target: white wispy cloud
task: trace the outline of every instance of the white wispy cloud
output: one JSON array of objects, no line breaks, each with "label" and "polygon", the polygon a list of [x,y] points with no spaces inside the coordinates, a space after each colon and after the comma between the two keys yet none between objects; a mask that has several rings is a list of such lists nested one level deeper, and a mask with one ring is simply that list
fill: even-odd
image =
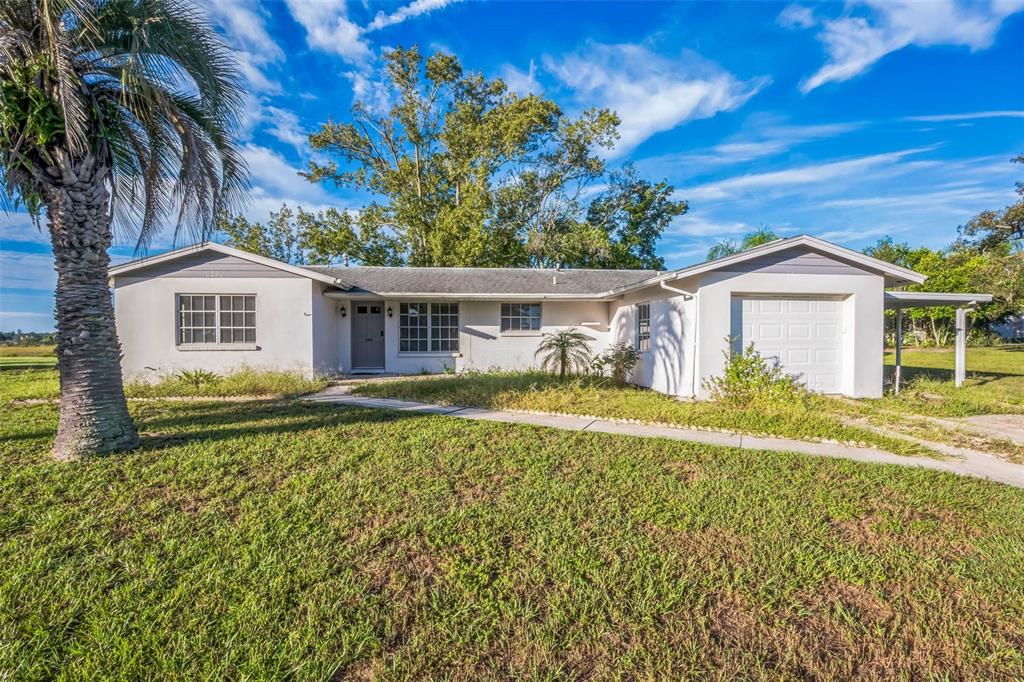
[{"label": "white wispy cloud", "polygon": [[313,48],[337,55],[351,63],[364,66],[373,58],[373,51],[367,38],[367,34],[446,7],[461,0],[416,0],[389,13],[379,11],[369,24],[361,25],[350,16],[347,0],[285,0],[291,15],[306,31],[307,44]]},{"label": "white wispy cloud", "polygon": [[615,154],[626,153],[656,133],[669,130],[686,121],[712,117],[719,113],[734,110],[746,102],[771,81],[766,76],[743,82],[728,72],[690,52],[674,59],[657,54],[642,45],[588,43],[582,50],[560,57],[545,56],[543,62],[547,70],[572,91],[581,105],[607,107],[616,111],[621,118],[620,137]]},{"label": "white wispy cloud", "polygon": [[777,18],[778,23],[783,26],[789,28],[809,28],[815,25],[817,21],[812,10],[807,7],[795,4],[792,4],[783,9]]},{"label": "white wispy cloud", "polygon": [[284,52],[271,36],[266,26],[267,13],[257,0],[210,0],[205,6],[211,21],[221,29],[227,39],[236,49],[236,55],[241,70],[249,85],[258,92],[279,93],[282,89],[280,83],[267,75],[265,71],[268,66],[282,62],[284,58]]},{"label": "white wispy cloud", "polygon": [[269,105],[266,109],[267,119],[267,133],[276,139],[293,147],[298,151],[304,151],[307,146],[307,135],[303,132],[301,122],[296,114],[288,110]]},{"label": "white wispy cloud", "polygon": [[861,176],[867,171],[893,165],[911,155],[929,151],[935,147],[923,147],[822,163],[811,164],[775,171],[742,175],[678,190],[676,195],[691,200],[719,200],[756,191],[804,190],[809,186],[830,183],[847,178]]},{"label": "white wispy cloud", "polygon": [[[807,93],[827,83],[846,81],[864,72],[886,55],[912,45],[923,47],[943,45],[963,46],[975,51],[990,47],[1004,19],[1014,13],[1024,9],[1024,0],[992,0],[977,2],[959,2],[955,0],[864,0],[848,6],[841,17],[822,21],[818,39],[823,43],[828,59],[820,69],[801,83],[800,90]],[[794,22],[790,14],[791,26],[809,28],[806,21]],[[786,21],[780,14],[780,22]]]},{"label": "white wispy cloud", "polygon": [[511,91],[523,96],[531,94],[541,94],[544,90],[537,78],[537,67],[535,61],[531,59],[527,71],[523,71],[510,64],[505,64],[500,67],[499,71],[499,75]]},{"label": "white wispy cloud", "polygon": [[378,12],[374,19],[366,28],[367,32],[376,30],[404,22],[408,19],[446,7],[462,0],[415,0],[409,4],[391,13]]},{"label": "white wispy cloud", "polygon": [[940,122],[961,121],[981,119],[1000,118],[1024,118],[1024,110],[995,110],[993,111],[985,111],[934,115],[912,116],[905,117],[903,120],[925,122]]},{"label": "white wispy cloud", "polygon": [[371,55],[370,47],[362,36],[364,30],[349,18],[346,0],[285,0],[292,16],[306,31],[307,42],[310,47],[338,55],[349,61],[360,63],[368,59]]}]

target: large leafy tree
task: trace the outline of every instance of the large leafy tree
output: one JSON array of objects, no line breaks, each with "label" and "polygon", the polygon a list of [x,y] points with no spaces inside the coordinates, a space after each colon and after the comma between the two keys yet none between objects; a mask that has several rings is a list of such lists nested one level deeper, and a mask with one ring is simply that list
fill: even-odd
[{"label": "large leafy tree", "polygon": [[384,90],[391,103],[385,107],[356,102],[349,122],[326,122],[310,139],[311,146],[328,160],[310,163],[307,178],[370,193],[374,197],[347,226],[370,253],[391,253],[391,260],[414,265],[460,266],[570,264],[608,247],[602,230],[591,227],[582,217],[583,188],[606,172],[602,152],[611,148],[617,136],[618,117],[604,109],[588,110],[575,119],[566,116],[554,102],[536,95],[520,96],[508,90],[503,81],[464,71],[456,57],[439,53],[424,59],[416,47],[387,53]]},{"label": "large leafy tree", "polygon": [[182,0],[0,0],[0,176],[9,206],[23,205],[34,217],[47,219],[58,277],[56,292],[57,352],[61,386],[60,418],[53,454],[61,459],[134,447],[139,439],[126,407],[108,275],[109,255],[115,226],[143,250],[157,229],[166,223],[205,234],[224,205],[246,182],[246,170],[231,135],[241,106],[240,80],[233,55],[195,7]]}]

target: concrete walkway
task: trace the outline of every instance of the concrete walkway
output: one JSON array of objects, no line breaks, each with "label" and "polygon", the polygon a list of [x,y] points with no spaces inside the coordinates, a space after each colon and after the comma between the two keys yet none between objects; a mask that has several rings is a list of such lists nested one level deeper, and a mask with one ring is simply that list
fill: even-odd
[{"label": "concrete walkway", "polygon": [[338,385],[307,397],[302,400],[346,406],[440,415],[477,420],[542,426],[566,430],[596,432],[637,437],[653,437],[744,449],[796,452],[813,456],[840,458],[863,462],[919,467],[996,481],[1024,489],[1024,466],[1011,463],[981,452],[958,449],[957,457],[945,459],[903,456],[875,448],[805,441],[773,437],[760,437],[679,427],[668,427],[581,417],[493,410],[470,407],[448,406],[350,395],[351,385]]}]

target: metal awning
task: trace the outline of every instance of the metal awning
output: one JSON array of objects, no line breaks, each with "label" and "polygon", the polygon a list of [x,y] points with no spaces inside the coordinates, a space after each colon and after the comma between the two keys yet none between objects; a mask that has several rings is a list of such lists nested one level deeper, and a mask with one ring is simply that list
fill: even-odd
[{"label": "metal awning", "polygon": [[992,302],[992,295],[979,293],[958,293],[886,291],[884,295],[884,308],[896,310],[894,390],[899,393],[902,376],[902,311],[906,308],[945,306],[956,306],[955,369],[954,376],[956,387],[961,386],[965,378],[966,368],[966,311],[980,303]]},{"label": "metal awning", "polygon": [[992,294],[972,293],[909,292],[905,291],[885,291],[884,296],[884,309],[944,306],[969,306],[981,303],[992,302]]}]

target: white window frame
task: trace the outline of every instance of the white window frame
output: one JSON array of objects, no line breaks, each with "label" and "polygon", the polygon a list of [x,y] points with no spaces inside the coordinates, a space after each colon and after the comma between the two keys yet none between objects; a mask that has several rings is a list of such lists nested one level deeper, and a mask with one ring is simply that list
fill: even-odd
[{"label": "white window frame", "polygon": [[638,351],[645,352],[650,352],[650,339],[651,335],[650,312],[650,303],[644,303],[636,305],[636,318],[635,322],[636,332],[636,347]]},{"label": "white window frame", "polygon": [[[174,294],[175,338],[175,345],[178,350],[258,350],[258,334],[259,322],[257,293],[249,293],[179,292]],[[214,297],[214,307],[212,311],[203,309],[204,314],[213,313],[214,326],[183,325],[185,312],[182,308],[182,301],[184,297],[194,298],[199,297]],[[222,310],[222,297],[243,298],[243,309],[245,298],[253,298],[253,309],[237,311],[232,309]],[[183,341],[183,333],[184,329],[212,329],[214,333],[214,341]],[[251,341],[222,341],[224,331],[231,330],[232,335],[238,330],[247,330],[252,329]],[[222,313],[226,315],[242,314],[243,318],[242,325],[222,324]],[[251,326],[245,323],[244,316],[251,313],[254,321]],[[195,311],[190,307],[189,311]]]},{"label": "white window frame", "polygon": [[[499,330],[502,335],[540,335],[543,324],[543,305],[539,302],[501,302],[499,312]],[[521,314],[521,306],[529,306],[532,310],[535,306],[537,312],[535,316],[531,314],[525,315]],[[517,320],[518,329],[512,329],[512,320]],[[530,326],[523,328],[523,321],[528,321]]]},{"label": "white window frame", "polygon": [[[399,355],[457,355],[459,351],[460,307],[458,302],[435,302],[410,301],[399,303],[398,340]],[[415,306],[417,310],[415,314],[417,320],[425,320],[425,324],[408,324],[411,306]],[[404,338],[404,330],[417,330],[417,338]],[[443,330],[449,330],[449,336],[435,336],[435,331]],[[445,317],[447,324],[439,324],[435,318]],[[407,347],[403,348],[403,344],[415,344],[416,348]],[[454,324],[450,323],[454,316]],[[421,336],[420,329],[425,335]],[[444,344],[447,348],[441,349]]]}]

